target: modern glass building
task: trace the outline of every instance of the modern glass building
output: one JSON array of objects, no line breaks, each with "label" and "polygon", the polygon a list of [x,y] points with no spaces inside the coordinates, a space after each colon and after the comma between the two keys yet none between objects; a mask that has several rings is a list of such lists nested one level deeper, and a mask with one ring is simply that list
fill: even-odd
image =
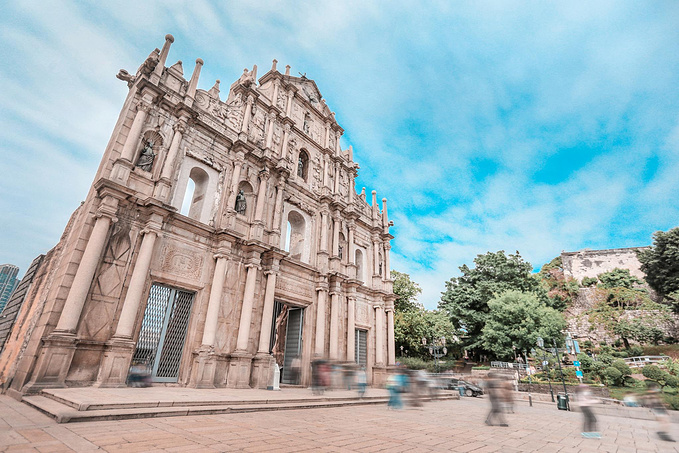
[{"label": "modern glass building", "polygon": [[1,313],[13,291],[16,287],[18,283],[17,277],[19,270],[17,266],[9,264],[4,264],[0,266],[0,311]]}]

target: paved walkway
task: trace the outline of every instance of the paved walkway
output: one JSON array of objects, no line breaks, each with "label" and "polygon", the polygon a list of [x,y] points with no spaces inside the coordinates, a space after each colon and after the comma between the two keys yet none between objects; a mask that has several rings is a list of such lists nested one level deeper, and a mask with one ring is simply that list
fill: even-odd
[{"label": "paved walkway", "polygon": [[[465,398],[460,400],[430,402],[420,409],[389,410],[384,406],[370,406],[233,414],[78,423],[61,425],[28,406],[5,396],[0,396],[0,451],[54,452],[71,451],[148,452],[291,451],[429,452],[433,451],[474,452],[616,452],[679,452],[679,444],[662,442],[654,435],[655,421],[606,416],[600,417],[601,440],[580,438],[581,413],[557,411],[553,406],[541,404],[530,407],[522,403],[517,406],[516,413],[508,415],[509,428],[487,426],[482,424],[489,406],[485,399]],[[679,433],[674,424],[672,435],[679,439]]]}]

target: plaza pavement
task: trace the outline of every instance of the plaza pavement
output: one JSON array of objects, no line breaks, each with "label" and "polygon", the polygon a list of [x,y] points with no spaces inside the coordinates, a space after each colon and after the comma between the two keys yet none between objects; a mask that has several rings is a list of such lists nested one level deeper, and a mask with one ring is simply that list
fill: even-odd
[{"label": "plaza pavement", "polygon": [[[262,451],[291,452],[303,451],[412,452],[444,451],[463,452],[618,452],[679,452],[679,444],[659,441],[654,434],[656,426],[654,421],[610,416],[599,417],[602,440],[584,439],[580,437],[581,413],[559,411],[551,404],[535,404],[533,408],[522,402],[517,405],[515,413],[507,415],[509,427],[490,427],[483,423],[488,407],[487,400],[479,398],[428,402],[421,408],[407,408],[399,411],[389,410],[383,405],[179,417],[59,424],[31,407],[5,396],[0,396],[0,451],[53,452],[77,451],[140,452],[179,452]],[[677,439],[679,433],[674,424],[671,433]]]}]

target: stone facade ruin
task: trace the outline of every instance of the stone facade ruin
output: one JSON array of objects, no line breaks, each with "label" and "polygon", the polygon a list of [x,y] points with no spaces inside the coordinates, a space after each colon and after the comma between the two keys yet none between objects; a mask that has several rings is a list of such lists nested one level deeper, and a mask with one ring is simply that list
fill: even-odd
[{"label": "stone facade ruin", "polygon": [[274,59],[272,69],[257,80],[257,67],[244,72],[223,97],[218,80],[209,91],[196,88],[204,61],[198,59],[190,79],[185,79],[182,61],[165,66],[173,38],[169,34],[161,50],[155,49],[134,75],[122,70],[118,76],[130,89],[87,198],[72,216],[59,243],[44,257],[0,358],[0,385],[15,396],[50,387],[79,386],[124,387],[131,366],[147,366],[154,382],[193,387],[265,388],[270,385],[276,362],[281,367],[283,384],[310,385],[312,360],[321,358],[365,365],[369,382],[377,386],[384,382],[388,368],[395,365],[393,295],[389,258],[391,234],[385,198],[380,209],[375,191],[369,199],[355,191],[356,165],[351,147],[343,150],[339,144],[343,131],[312,80],[279,72]]},{"label": "stone facade ruin", "polygon": [[[574,279],[581,283],[584,277],[595,278],[600,274],[611,271],[616,268],[629,270],[632,275],[644,281],[645,275],[641,269],[641,264],[637,257],[637,252],[649,247],[636,247],[599,250],[593,250],[587,249],[574,252],[562,252],[561,257],[565,277]],[[567,329],[574,338],[583,340],[588,339],[596,343],[603,341],[610,343],[616,340],[603,326],[594,326],[589,322],[588,311],[592,309],[601,298],[599,291],[596,287],[580,287],[573,303],[564,313],[567,323]],[[667,336],[679,337],[679,320],[676,315],[672,315],[673,322],[665,323],[659,322],[657,326],[663,330]],[[629,310],[626,314],[629,319],[647,313],[635,310]],[[652,299],[656,299],[656,294],[646,285]]]},{"label": "stone facade ruin", "polygon": [[611,271],[616,268],[624,269],[628,269],[632,275],[643,280],[645,276],[641,269],[641,264],[637,257],[637,252],[645,249],[648,247],[636,247],[634,248],[623,248],[599,250],[593,250],[587,249],[574,252],[562,252],[561,256],[564,270],[564,275],[581,282],[584,277],[596,278],[599,274]]}]

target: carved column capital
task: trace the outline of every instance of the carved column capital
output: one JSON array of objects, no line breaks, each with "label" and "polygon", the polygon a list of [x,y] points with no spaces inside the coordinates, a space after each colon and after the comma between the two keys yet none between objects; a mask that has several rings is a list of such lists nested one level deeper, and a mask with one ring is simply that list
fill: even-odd
[{"label": "carved column capital", "polygon": [[152,105],[148,102],[144,100],[140,100],[136,106],[136,111],[141,111],[148,114],[151,110],[152,109]]},{"label": "carved column capital", "polygon": [[291,125],[288,123],[287,122],[284,126],[284,131],[288,133],[291,131]]},{"label": "carved column capital", "polygon": [[213,256],[213,257],[215,260],[224,259],[228,259],[228,255],[224,253],[215,253]]},{"label": "carved column capital", "polygon": [[188,127],[188,125],[187,121],[182,119],[177,122],[173,125],[173,130],[181,134],[185,134]]},{"label": "carved column capital", "polygon": [[266,168],[259,172],[259,178],[265,181],[269,179],[270,175],[270,173],[268,169]]},{"label": "carved column capital", "polygon": [[248,104],[251,106],[254,104],[255,100],[254,96],[252,95],[248,95],[246,102]]}]

